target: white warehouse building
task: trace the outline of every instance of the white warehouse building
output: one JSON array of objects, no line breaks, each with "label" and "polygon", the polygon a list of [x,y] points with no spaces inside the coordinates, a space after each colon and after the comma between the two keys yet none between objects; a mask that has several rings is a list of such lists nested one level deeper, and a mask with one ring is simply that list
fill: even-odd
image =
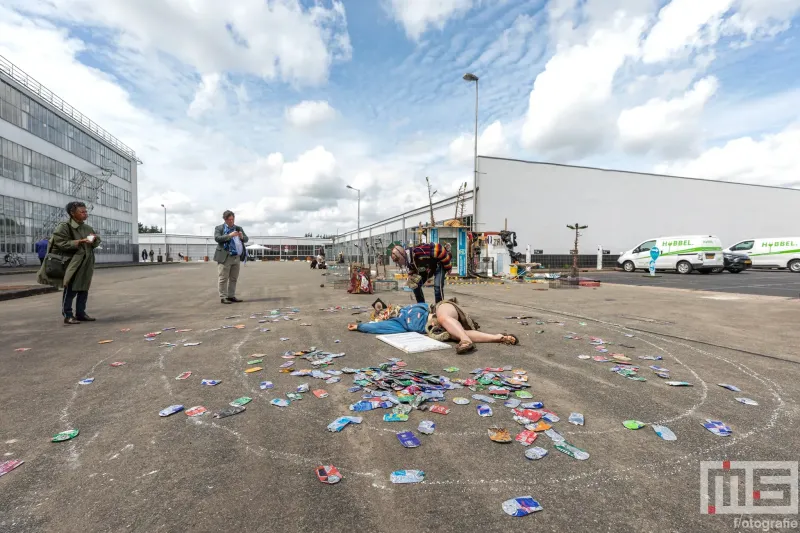
[{"label": "white warehouse building", "polygon": [[58,222],[68,219],[64,208],[71,201],[84,201],[90,209],[89,223],[104,241],[95,251],[98,262],[130,262],[135,258],[137,250],[137,157],[133,150],[82,114],[0,55],[0,258],[21,256],[28,264],[37,263],[33,243],[50,235]]},{"label": "white warehouse building", "polygon": [[716,235],[726,247],[746,238],[792,236],[800,234],[797,212],[800,205],[800,190],[796,189],[611,170],[487,157],[478,157],[479,189],[477,204],[478,231],[501,228],[507,218],[509,229],[517,232],[518,242],[549,254],[568,254],[573,247],[574,233],[564,226],[577,223],[588,226],[580,240],[581,253],[593,254],[599,246],[616,254],[629,250],[649,238],[679,235]]},{"label": "white warehouse building", "polygon": [[[746,238],[793,236],[800,234],[796,213],[800,204],[800,190],[788,188],[728,182],[479,156],[477,164],[478,182],[476,232],[497,232],[506,228],[517,235],[517,251],[524,253],[529,245],[533,260],[564,263],[573,248],[574,233],[565,226],[577,223],[588,226],[582,233],[580,244],[581,264],[595,265],[598,250],[607,250],[604,266],[613,266],[616,256],[653,237],[703,234],[718,236],[726,247]],[[422,207],[361,227],[362,247],[378,250],[392,241],[415,241],[414,227],[430,222],[429,206]],[[357,257],[358,230],[353,228],[338,236],[335,248],[342,249],[348,257]],[[433,203],[436,225],[454,217],[456,197]],[[471,224],[472,194],[469,190],[464,203],[467,227]]]}]

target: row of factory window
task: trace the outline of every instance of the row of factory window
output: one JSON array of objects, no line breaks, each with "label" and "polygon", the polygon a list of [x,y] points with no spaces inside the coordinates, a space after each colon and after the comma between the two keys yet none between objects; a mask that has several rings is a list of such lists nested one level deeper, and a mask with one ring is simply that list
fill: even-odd
[{"label": "row of factory window", "polygon": [[0,138],[0,175],[10,179],[31,184],[42,188],[129,213],[132,212],[132,192],[106,182],[106,177],[89,175],[60,162],[6,139]]},{"label": "row of factory window", "polygon": [[44,105],[31,98],[4,81],[0,81],[0,118],[41,138],[99,167],[111,170],[116,175],[126,181],[131,181],[131,160],[125,157],[57,114]]}]

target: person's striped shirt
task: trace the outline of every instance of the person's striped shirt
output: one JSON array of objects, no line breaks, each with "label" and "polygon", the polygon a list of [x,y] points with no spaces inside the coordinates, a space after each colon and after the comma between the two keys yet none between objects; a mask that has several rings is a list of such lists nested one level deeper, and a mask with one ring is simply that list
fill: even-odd
[{"label": "person's striped shirt", "polygon": [[452,271],[451,254],[442,245],[427,243],[412,247],[409,254],[412,261],[409,263],[409,270],[416,273],[420,267],[428,269],[431,275],[435,272],[437,263],[441,263],[443,269],[447,272]]}]

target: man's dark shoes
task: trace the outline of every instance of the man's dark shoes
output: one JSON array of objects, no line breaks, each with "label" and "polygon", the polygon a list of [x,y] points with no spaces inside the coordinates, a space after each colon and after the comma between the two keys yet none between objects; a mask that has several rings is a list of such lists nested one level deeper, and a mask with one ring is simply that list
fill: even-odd
[{"label": "man's dark shoes", "polygon": [[67,325],[80,324],[80,321],[76,319],[73,317],[68,317],[64,318],[64,324]]},{"label": "man's dark shoes", "polygon": [[243,302],[243,300],[241,300],[235,297],[231,297],[228,299],[232,302],[237,303]]},{"label": "man's dark shoes", "polygon": [[224,304],[232,304],[233,302],[228,298],[221,298],[221,303]]},{"label": "man's dark shoes", "polygon": [[83,316],[78,316],[77,319],[80,322],[91,322],[96,321],[96,319],[87,315],[81,315]]}]

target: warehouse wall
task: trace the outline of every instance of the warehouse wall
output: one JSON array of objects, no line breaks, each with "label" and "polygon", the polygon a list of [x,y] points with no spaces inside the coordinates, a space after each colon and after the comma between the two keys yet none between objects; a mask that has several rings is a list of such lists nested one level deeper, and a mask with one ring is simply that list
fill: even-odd
[{"label": "warehouse wall", "polygon": [[615,254],[625,251],[652,237],[687,234],[705,234],[719,236],[725,247],[745,238],[797,235],[800,230],[796,215],[800,199],[800,190],[768,187],[541,163],[479,157],[478,228],[484,231],[500,231],[507,217],[509,230],[517,231],[518,251],[524,251],[526,244],[547,254],[570,253],[575,235],[565,225],[577,222],[590,227],[583,232],[580,243],[581,254],[596,253],[598,244]]}]

